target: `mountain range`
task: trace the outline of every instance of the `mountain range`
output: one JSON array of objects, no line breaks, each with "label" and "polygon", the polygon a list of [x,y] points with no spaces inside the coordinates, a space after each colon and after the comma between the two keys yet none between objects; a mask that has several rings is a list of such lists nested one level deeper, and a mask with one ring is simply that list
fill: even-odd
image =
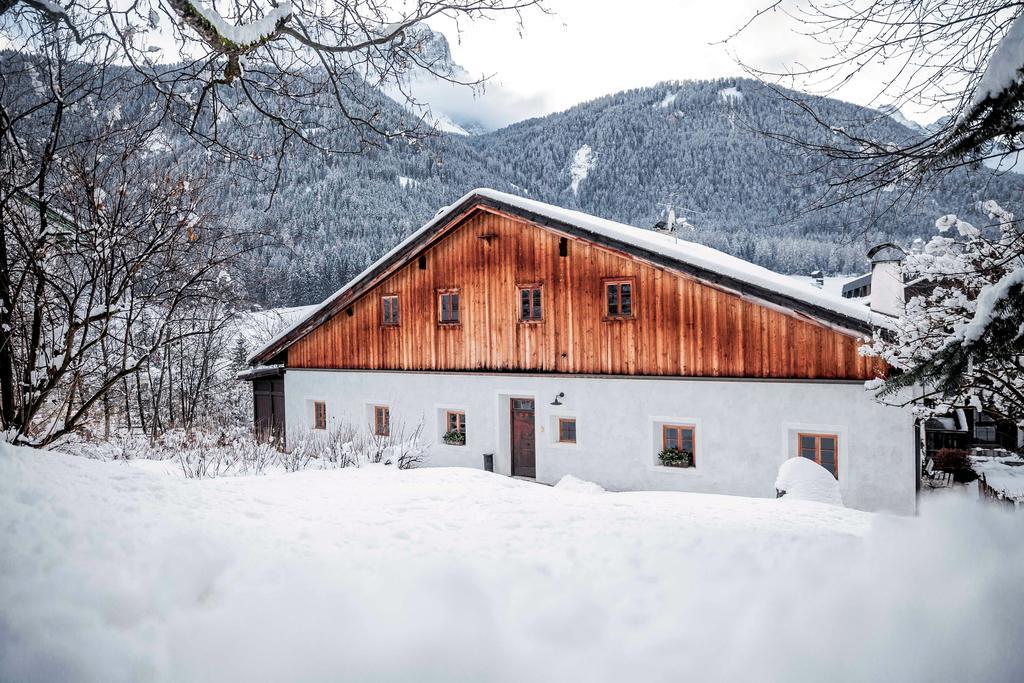
[{"label": "mountain range", "polygon": [[[236,275],[254,307],[301,306],[321,301],[454,200],[475,187],[490,187],[644,228],[671,219],[681,239],[703,243],[780,272],[805,275],[818,268],[828,274],[861,273],[867,266],[864,255],[871,244],[888,239],[905,245],[932,235],[936,218],[951,213],[982,223],[978,202],[994,198],[1012,211],[1024,186],[1024,176],[985,168],[959,169],[918,188],[893,187],[811,211],[838,178],[820,155],[781,141],[797,137],[828,141],[829,128],[815,127],[791,98],[802,96],[822,119],[882,142],[906,141],[923,134],[919,127],[901,119],[898,110],[874,110],[827,98],[809,98],[744,79],[668,82],[609,95],[559,112],[506,125],[492,109],[527,110],[512,94],[492,88],[490,105],[474,110],[445,79],[413,73],[406,84],[432,107],[428,117],[439,131],[419,141],[398,135],[361,149],[359,134],[344,124],[312,132],[324,148],[360,151],[352,154],[326,153],[305,145],[293,145],[280,159],[277,183],[248,182],[232,165],[217,163],[182,130],[169,124],[152,145],[151,153],[173,155],[207,175],[214,214],[270,236],[270,245],[249,250]],[[431,33],[423,43],[435,63],[460,79],[467,73],[453,62],[443,35]],[[382,121],[423,117],[377,93]],[[135,95],[123,105],[124,116],[142,116],[155,104]],[[225,139],[246,140],[255,128],[222,126]],[[272,145],[256,142],[253,153],[276,159]],[[235,114],[252,117],[241,102]]]},{"label": "mountain range", "polygon": [[[645,228],[674,216],[680,238],[703,243],[784,273],[806,274],[818,268],[830,274],[862,272],[867,266],[864,255],[871,244],[889,239],[904,244],[931,236],[936,218],[951,213],[983,221],[976,205],[991,197],[1012,207],[1024,185],[1023,176],[993,173],[988,169],[961,169],[914,191],[910,199],[896,187],[854,201],[809,211],[835,178],[816,155],[777,140],[777,136],[806,134],[809,124],[806,115],[776,91],[746,78],[708,81],[672,82],[617,93],[556,113],[492,130],[433,103],[432,116],[440,131],[419,145],[391,141],[360,155],[291,155],[284,161],[282,180],[274,195],[226,182],[223,200],[233,214],[252,224],[265,224],[280,244],[257,253],[244,272],[256,275],[247,286],[256,302],[273,307],[319,302],[451,202],[474,187],[487,186]],[[859,127],[879,140],[904,140],[923,133],[893,111],[879,111],[827,98],[813,98],[814,109],[825,119]]]}]

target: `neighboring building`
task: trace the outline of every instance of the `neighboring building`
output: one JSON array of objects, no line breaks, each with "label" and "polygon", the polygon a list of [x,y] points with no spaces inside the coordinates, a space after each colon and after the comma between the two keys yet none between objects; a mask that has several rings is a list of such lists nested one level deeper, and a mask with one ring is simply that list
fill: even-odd
[{"label": "neighboring building", "polygon": [[[892,243],[882,243],[868,251],[867,256],[871,264],[871,272],[844,283],[842,290],[842,297],[855,300],[876,311],[893,315],[902,313],[905,302],[916,296],[927,296],[938,283],[923,277],[907,282],[903,274],[902,263],[906,256],[906,251]],[[924,420],[923,429],[924,451],[931,458],[942,448],[991,450],[995,448],[1018,449],[1024,442],[1024,435],[1013,422],[996,419],[974,408],[964,407],[942,416],[937,416]]]},{"label": "neighboring building", "polygon": [[866,303],[871,293],[871,272],[850,280],[842,285],[842,297],[849,299],[862,299]]},{"label": "neighboring building", "polygon": [[[283,410],[274,412],[273,395],[257,401],[257,420],[272,434],[283,419],[287,436],[344,422],[366,424],[380,434],[421,424],[430,449],[427,465],[483,467],[488,453],[497,472],[552,483],[569,473],[614,490],[660,489],[771,497],[779,464],[799,454],[817,461],[836,475],[846,504],[869,510],[914,511],[916,480],[914,420],[908,411],[875,403],[863,384],[886,370],[881,363],[858,352],[873,328],[890,320],[866,307],[704,246],[491,190],[476,190],[462,197],[251,358],[257,380],[283,380]],[[690,467],[666,466],[658,456],[685,454],[674,462]]]},{"label": "neighboring building", "polygon": [[986,450],[1003,449],[1013,451],[1021,446],[1021,432],[1014,423],[1004,420],[999,420],[983,412],[970,408],[955,410],[947,415],[933,417],[926,420],[924,425],[925,429],[926,454],[933,458],[938,451],[945,448],[970,451],[976,449]]}]

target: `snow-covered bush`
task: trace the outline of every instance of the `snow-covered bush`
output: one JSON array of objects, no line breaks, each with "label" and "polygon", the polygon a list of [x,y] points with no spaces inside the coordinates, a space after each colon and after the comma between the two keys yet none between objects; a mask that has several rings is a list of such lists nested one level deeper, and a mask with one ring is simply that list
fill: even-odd
[{"label": "snow-covered bush", "polygon": [[307,431],[293,439],[295,443],[281,456],[286,471],[296,471],[304,469],[314,462],[324,469],[330,469],[357,465],[359,460],[355,447],[359,435],[357,430],[346,423],[332,425],[331,429]]},{"label": "snow-covered bush", "polygon": [[360,439],[355,443],[362,462],[374,464],[394,465],[401,469],[411,469],[420,464],[426,452],[426,447],[422,440],[423,423],[418,424],[407,437],[405,425],[395,420],[390,426],[389,434],[385,435],[375,434],[372,429],[367,440]]},{"label": "snow-covered bush", "polygon": [[[913,403],[919,415],[945,414],[955,407],[970,406],[1021,424],[1024,419],[1024,299],[1024,235],[1013,215],[991,200],[981,205],[995,224],[980,229],[950,214],[935,222],[939,232],[926,245],[909,253],[904,266],[904,276],[911,294],[903,315],[895,324],[895,330],[879,329],[866,352],[882,357],[895,371],[888,380],[870,383],[880,399],[902,404]],[[905,397],[903,388],[921,386],[925,390],[912,398]]]},{"label": "snow-covered bush", "polygon": [[408,434],[399,423],[394,423],[390,436],[374,435],[369,428],[361,429],[342,422],[326,430],[313,430],[292,436],[287,448],[280,450],[272,444],[255,439],[251,428],[225,425],[202,428],[170,430],[153,439],[139,432],[117,434],[108,440],[70,441],[61,446],[67,452],[102,460],[150,460],[175,462],[184,477],[200,479],[222,476],[259,475],[272,470],[294,472],[310,469],[334,469],[371,464],[381,464],[404,469],[414,468],[421,463],[427,448],[422,438],[422,423]]},{"label": "snow-covered bush", "polygon": [[788,459],[780,466],[775,485],[780,497],[790,500],[803,500],[843,506],[838,481],[830,472],[810,459],[797,456]]}]

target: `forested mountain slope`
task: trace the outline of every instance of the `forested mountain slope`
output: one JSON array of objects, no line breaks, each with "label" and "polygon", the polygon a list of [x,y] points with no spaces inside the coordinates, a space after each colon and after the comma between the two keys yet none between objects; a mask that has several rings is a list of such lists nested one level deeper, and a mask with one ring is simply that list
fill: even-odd
[{"label": "forested mountain slope", "polygon": [[[1022,176],[961,169],[889,211],[901,188],[866,197],[862,201],[808,212],[833,176],[818,169],[821,160],[758,133],[763,130],[792,134],[806,129],[807,119],[793,106],[750,80],[662,84],[612,95],[557,113],[477,136],[441,134],[418,145],[395,141],[361,155],[291,155],[285,160],[282,180],[268,213],[269,188],[255,192],[225,182],[225,201],[235,215],[253,222],[265,221],[282,246],[255,255],[251,269],[253,298],[267,305],[297,305],[321,300],[450,202],[474,187],[489,186],[646,228],[665,217],[668,203],[693,226],[680,228],[680,238],[702,242],[782,272],[805,273],[819,267],[831,273],[855,272],[865,267],[863,254],[871,242],[889,238],[904,242],[929,234],[938,215],[953,213],[977,218],[976,202],[992,197],[1013,206],[1022,187]],[[894,140],[918,133],[877,112],[825,98],[817,104],[831,119],[867,127],[881,139]]]},{"label": "forested mountain slope", "polygon": [[[440,132],[423,140],[401,136],[378,140],[369,148],[345,120],[306,131],[321,147],[354,153],[327,153],[293,141],[280,159],[277,181],[251,182],[247,163],[217,164],[217,149],[202,149],[179,128],[165,123],[148,152],[175,159],[207,182],[214,215],[266,235],[270,244],[248,252],[236,275],[254,305],[277,307],[318,303],[448,204],[472,188],[487,186],[645,228],[667,217],[670,206],[681,221],[679,237],[707,244],[781,272],[805,274],[818,267],[832,274],[862,271],[867,246],[884,238],[905,242],[931,234],[936,217],[950,212],[984,224],[975,207],[979,200],[994,198],[1013,210],[1024,185],[1024,176],[993,173],[990,169],[958,170],[907,200],[901,187],[867,196],[860,202],[807,211],[837,177],[822,170],[822,159],[772,139],[759,131],[793,136],[813,129],[798,107],[753,81],[734,79],[663,84],[607,96],[563,111],[474,136]],[[223,142],[263,160],[264,170],[277,168],[278,157],[268,125],[241,99],[219,129]],[[824,118],[881,141],[898,141],[922,132],[899,123],[897,116],[822,98],[814,105]],[[409,124],[411,114],[377,90],[372,90],[370,107],[380,126],[397,130]],[[151,115],[157,105],[140,88],[112,109],[129,120]],[[433,120],[449,119],[460,129],[473,128],[473,122],[437,107]],[[1,52],[5,67],[27,57],[10,52]],[[440,36],[435,47],[444,59],[451,59]],[[886,210],[898,196],[905,199],[895,210]]]}]

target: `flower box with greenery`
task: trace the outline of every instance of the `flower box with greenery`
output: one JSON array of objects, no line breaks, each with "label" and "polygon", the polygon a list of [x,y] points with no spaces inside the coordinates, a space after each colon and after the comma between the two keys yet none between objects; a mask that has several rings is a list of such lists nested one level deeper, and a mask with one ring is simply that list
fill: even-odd
[{"label": "flower box with greenery", "polygon": [[466,437],[464,433],[458,430],[452,430],[445,433],[442,437],[443,442],[448,445],[463,446],[466,442]]},{"label": "flower box with greenery", "polygon": [[673,447],[665,448],[658,453],[659,462],[664,466],[673,467],[694,467],[694,461],[692,453],[688,451]]}]

